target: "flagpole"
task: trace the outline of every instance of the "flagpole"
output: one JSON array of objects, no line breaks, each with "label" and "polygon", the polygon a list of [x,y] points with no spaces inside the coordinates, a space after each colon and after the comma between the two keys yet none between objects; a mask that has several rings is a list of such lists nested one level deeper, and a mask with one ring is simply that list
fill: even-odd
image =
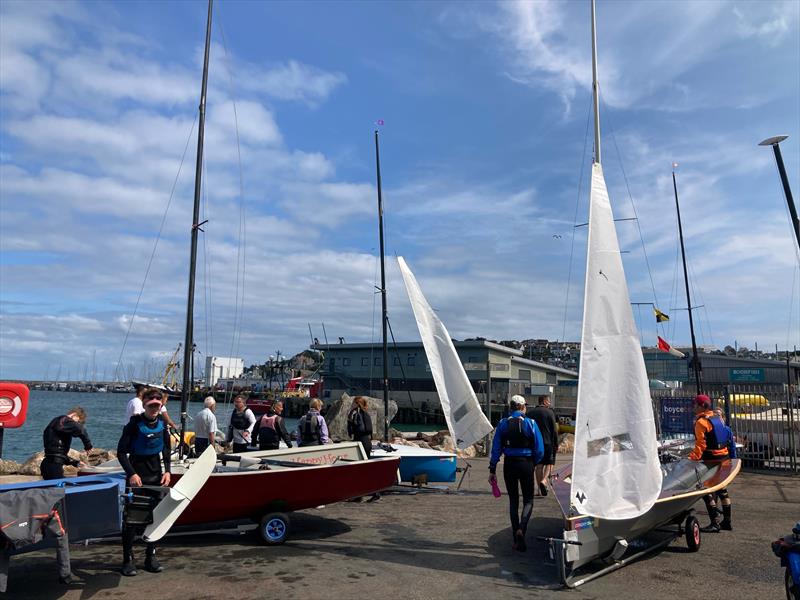
[{"label": "flagpole", "polygon": [[701,368],[699,358],[696,342],[693,319],[688,277],[684,242],[677,187],[675,170],[676,164],[673,164],[672,176],[675,199],[682,259],[684,278],[689,318],[690,330],[692,346],[692,361],[696,386],[696,394],[702,394]]}]

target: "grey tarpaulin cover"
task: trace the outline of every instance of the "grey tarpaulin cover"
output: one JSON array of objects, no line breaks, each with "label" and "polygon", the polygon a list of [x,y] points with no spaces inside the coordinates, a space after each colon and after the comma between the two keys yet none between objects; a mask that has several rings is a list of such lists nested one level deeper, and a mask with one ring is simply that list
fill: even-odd
[{"label": "grey tarpaulin cover", "polygon": [[18,551],[41,542],[46,530],[59,539],[58,548],[58,560],[60,568],[60,575],[64,576],[70,574],[67,536],[59,512],[55,509],[64,498],[65,492],[63,487],[48,487],[17,490],[11,490],[0,493],[0,571],[0,592],[5,592],[7,581],[9,557],[12,551]]}]

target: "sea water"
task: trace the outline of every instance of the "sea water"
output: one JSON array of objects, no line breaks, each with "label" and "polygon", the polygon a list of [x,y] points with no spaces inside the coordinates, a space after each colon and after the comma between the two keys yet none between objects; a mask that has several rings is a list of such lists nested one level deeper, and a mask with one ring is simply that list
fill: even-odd
[{"label": "sea water", "polygon": [[[49,422],[55,417],[66,414],[72,407],[81,406],[87,413],[86,428],[94,447],[115,450],[125,421],[127,403],[134,394],[62,392],[31,390],[26,421],[21,428],[5,430],[2,454],[2,458],[23,462],[34,453],[42,450],[42,433]],[[218,400],[216,412],[218,427],[222,432],[226,431],[233,408],[232,402],[224,403]],[[174,400],[168,403],[167,408],[171,418],[176,424],[180,425],[180,403]],[[203,407],[201,402],[191,402],[187,411],[190,418],[187,427],[189,431],[193,429],[191,420]],[[297,427],[298,419],[288,419],[284,420],[290,433]],[[72,447],[79,451],[83,449],[81,441],[75,438]]]}]

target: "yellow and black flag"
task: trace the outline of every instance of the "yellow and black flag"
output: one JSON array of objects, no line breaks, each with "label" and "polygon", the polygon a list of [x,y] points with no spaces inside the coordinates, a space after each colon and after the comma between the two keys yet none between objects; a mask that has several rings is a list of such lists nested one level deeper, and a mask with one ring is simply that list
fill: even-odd
[{"label": "yellow and black flag", "polygon": [[664,313],[654,306],[653,308],[657,323],[666,322],[664,321],[669,321],[669,316],[665,313]]}]

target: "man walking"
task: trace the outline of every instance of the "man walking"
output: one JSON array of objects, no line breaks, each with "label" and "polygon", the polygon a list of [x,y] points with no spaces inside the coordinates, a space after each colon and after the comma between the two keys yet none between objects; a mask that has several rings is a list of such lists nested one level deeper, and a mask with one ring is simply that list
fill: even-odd
[{"label": "man walking", "polygon": [[217,420],[215,414],[216,402],[213,396],[207,396],[204,401],[204,407],[195,417],[194,421],[195,433],[194,446],[196,455],[200,455],[209,445],[213,445],[215,441],[215,434],[217,430]]},{"label": "man walking", "polygon": [[536,480],[541,496],[548,496],[547,482],[555,463],[555,457],[558,447],[558,431],[556,417],[551,405],[550,396],[540,396],[536,407],[528,411],[527,416],[535,421],[542,435],[544,451],[543,458],[535,467]]}]

